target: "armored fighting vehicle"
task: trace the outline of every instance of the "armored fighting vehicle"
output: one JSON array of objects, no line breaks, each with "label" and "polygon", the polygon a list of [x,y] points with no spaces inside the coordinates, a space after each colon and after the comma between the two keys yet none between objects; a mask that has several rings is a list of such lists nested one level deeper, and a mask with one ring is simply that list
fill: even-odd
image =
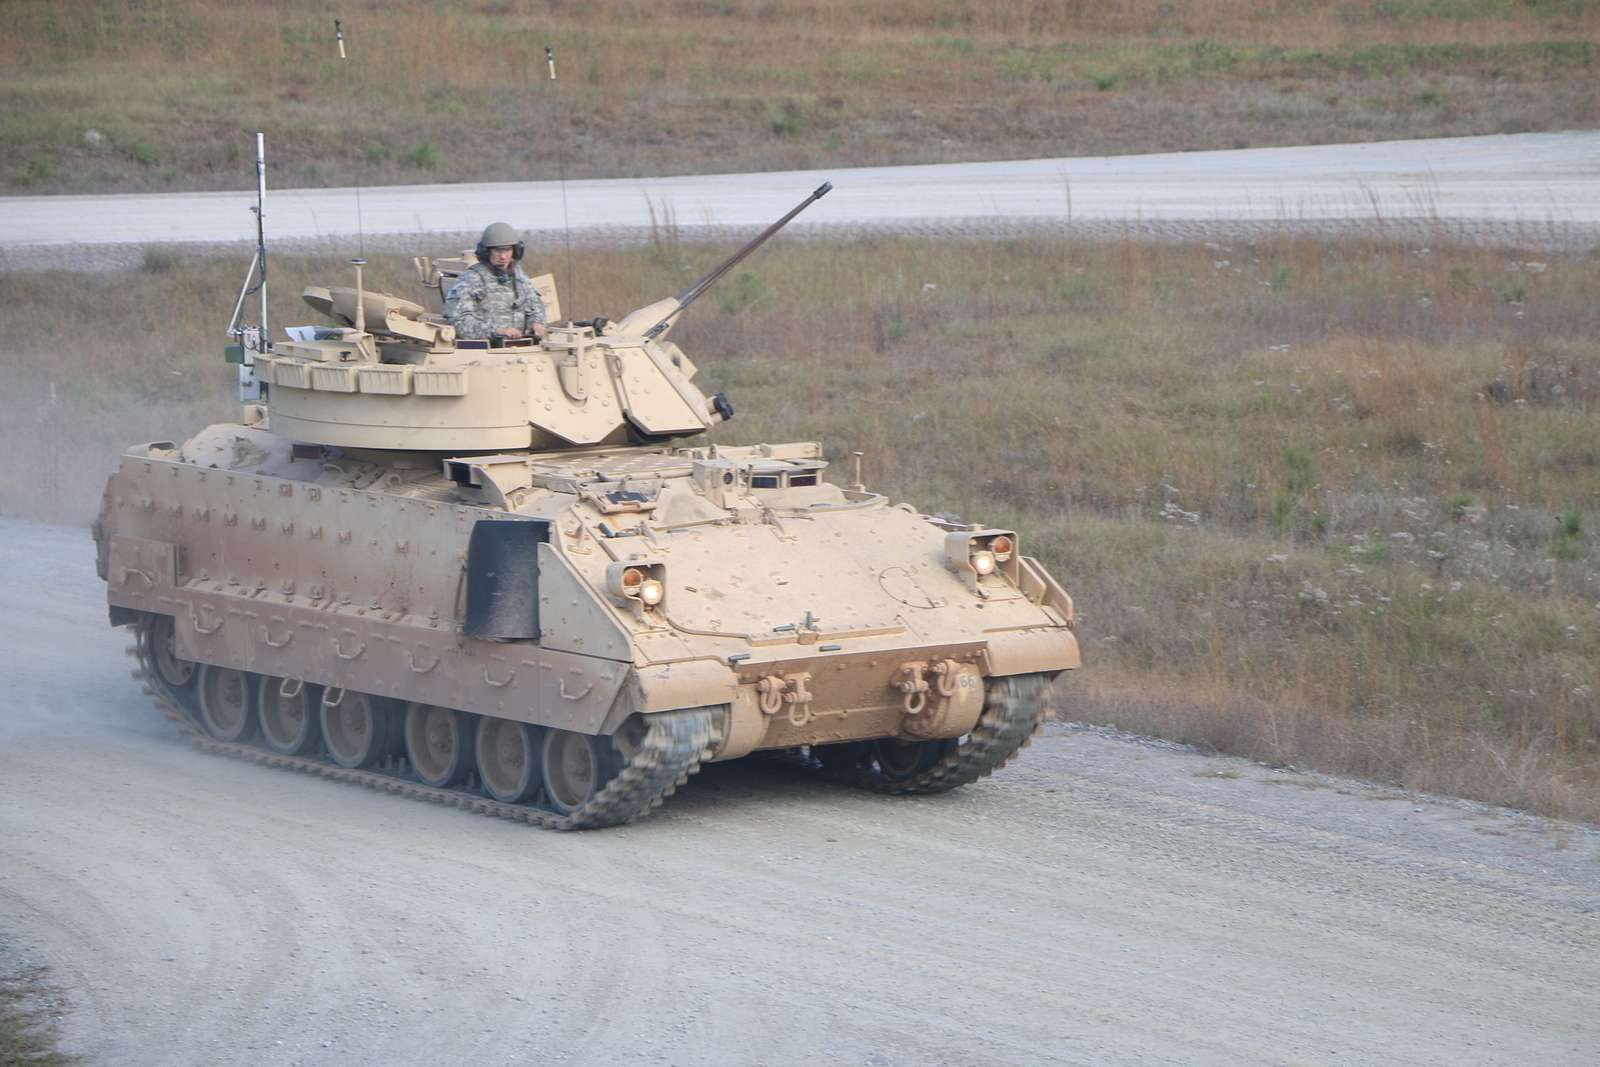
[{"label": "armored fighting vehicle", "polygon": [[943,521],[855,484],[834,484],[817,443],[723,446],[701,436],[733,414],[729,400],[698,389],[694,362],[668,338],[677,315],[718,277],[796,213],[799,207],[686,291],[615,320],[563,321],[552,279],[536,278],[553,322],[543,340],[461,341],[438,311],[441,295],[471,259],[417,260],[425,305],[355,286],[306,289],[305,301],[335,324],[270,341],[263,333],[245,356],[253,401],[238,424],[212,425],[184,442],[131,447],[109,481],[94,532],[113,625],[132,627],[139,676],[160,707],[203,749],[564,830],[625,823],[651,810],[705,763],[774,750],[855,785],[890,794],[940,793],[998,769],[1039,726],[1050,678],[1079,664],[1071,599],[1012,531]]}]

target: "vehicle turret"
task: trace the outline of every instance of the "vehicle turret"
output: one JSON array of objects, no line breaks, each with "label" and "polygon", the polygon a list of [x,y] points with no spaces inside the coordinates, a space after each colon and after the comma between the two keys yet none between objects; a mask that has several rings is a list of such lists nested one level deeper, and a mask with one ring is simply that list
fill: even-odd
[{"label": "vehicle turret", "polygon": [[[254,358],[255,376],[265,387],[273,432],[308,444],[388,450],[445,452],[545,450],[656,442],[702,433],[733,414],[725,396],[706,396],[693,382],[696,366],[667,338],[677,317],[726,273],[832,187],[827,183],[677,296],[655,301],[617,320],[555,321],[541,340],[460,340],[442,316],[417,303],[362,288],[358,265],[356,287],[308,287],[302,295],[307,305],[340,324],[332,328],[298,328],[292,340],[278,342]],[[467,253],[454,260],[416,260],[423,288],[441,301],[451,281],[473,262]],[[533,280],[553,320],[561,307],[552,277],[546,275]]]}]

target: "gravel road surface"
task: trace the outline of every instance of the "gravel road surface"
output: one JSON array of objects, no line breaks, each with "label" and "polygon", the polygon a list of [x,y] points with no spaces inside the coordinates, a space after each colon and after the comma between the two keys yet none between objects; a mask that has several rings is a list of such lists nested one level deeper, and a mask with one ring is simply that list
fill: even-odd
[{"label": "gravel road surface", "polygon": [[[976,234],[1068,225],[1089,236],[1136,228],[1156,236],[1190,237],[1288,226],[1337,232],[1380,225],[1430,229],[1469,239],[1516,240],[1587,248],[1600,234],[1600,132],[1570,132],[1130,156],[568,182],[517,182],[367,188],[360,195],[361,227],[370,239],[395,234],[476,234],[489,219],[504,218],[546,238],[569,227],[578,237],[630,239],[669,219],[682,229],[743,230],[767,224],[827,178],[837,189],[796,221],[795,232],[908,232]],[[0,198],[0,246],[6,265],[24,266],[51,246],[254,241],[254,186],[236,192]],[[357,233],[357,197],[352,189],[269,190],[267,217],[270,240],[307,247]]]},{"label": "gravel road surface", "polygon": [[12,691],[0,723],[0,933],[24,962],[48,964],[69,1001],[64,1045],[90,1064],[576,1063],[615,1064],[1592,1064],[1600,1039],[1600,831],[1348,781],[1213,758],[1084,726],[1054,725],[1002,775],[940,798],[884,799],[749,762],[711,767],[653,818],[623,829],[565,836],[202,754],[181,743],[128,678],[124,634],[108,629],[87,531],[0,520],[0,638]]}]

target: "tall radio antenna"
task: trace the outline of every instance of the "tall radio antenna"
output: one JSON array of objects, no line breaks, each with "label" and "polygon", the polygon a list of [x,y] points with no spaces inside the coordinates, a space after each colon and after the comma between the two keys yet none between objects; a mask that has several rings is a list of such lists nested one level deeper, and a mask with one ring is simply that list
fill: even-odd
[{"label": "tall radio antenna", "polygon": [[[562,200],[564,241],[567,281],[572,297],[572,307],[576,308],[577,283],[572,264],[571,234],[564,163],[564,149],[565,131],[558,130],[556,138],[556,159]],[[545,52],[550,83],[553,91],[557,88],[557,79],[553,47],[546,45]]]},{"label": "tall radio antenna", "polygon": [[[268,327],[267,256],[264,232],[264,209],[266,189],[266,168],[264,152],[264,133],[256,132],[257,204],[251,209],[256,217],[257,247],[247,270],[230,321],[227,333],[235,342],[226,347],[226,360],[239,363],[239,396],[241,404],[249,404],[262,400],[262,386],[255,376],[252,354],[266,352],[270,345]],[[259,300],[259,321],[254,327],[243,325],[243,315],[246,299],[254,294]]]},{"label": "tall radio antenna", "polygon": [[[364,230],[361,199],[362,191],[358,165],[354,178],[354,187],[358,233],[359,258],[365,259],[364,242]],[[341,66],[346,62],[347,55],[344,35],[342,29],[342,19],[335,18],[335,33]],[[352,132],[355,128],[353,95],[347,87],[347,128]]]}]

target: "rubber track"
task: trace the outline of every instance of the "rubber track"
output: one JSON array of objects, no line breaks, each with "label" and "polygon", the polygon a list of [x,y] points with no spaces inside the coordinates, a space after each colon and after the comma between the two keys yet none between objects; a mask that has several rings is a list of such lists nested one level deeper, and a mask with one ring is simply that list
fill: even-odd
[{"label": "rubber track", "polygon": [[154,670],[150,642],[154,627],[143,622],[136,626],[135,644],[127,650],[140,667],[133,673],[161,711],[195,747],[211,753],[275,767],[289,769],[495,817],[517,820],[541,828],[564,831],[623,825],[656,808],[707,761],[720,743],[719,723],[714,708],[697,708],[646,715],[647,730],[636,752],[612,780],[589,803],[570,815],[527,805],[503,803],[467,790],[435,788],[386,771],[349,769],[319,759],[284,755],[245,744],[220,742],[204,734],[182,693],[172,691]]},{"label": "rubber track", "polygon": [[1045,697],[1049,682],[1043,674],[999,677],[991,680],[986,690],[985,705],[977,724],[950,753],[921,773],[906,779],[890,779],[870,759],[854,766],[829,766],[817,763],[823,774],[851,785],[890,795],[925,794],[944,792],[972,782],[1003,767],[1018,751],[1029,744],[1045,715]]}]

